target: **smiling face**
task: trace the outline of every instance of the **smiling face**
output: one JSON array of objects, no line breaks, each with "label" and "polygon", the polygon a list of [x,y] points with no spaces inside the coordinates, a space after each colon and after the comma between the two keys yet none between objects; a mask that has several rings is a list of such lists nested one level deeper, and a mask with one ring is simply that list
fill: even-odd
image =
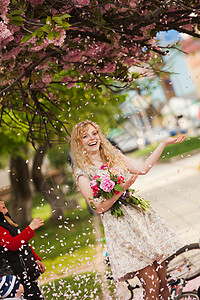
[{"label": "smiling face", "polygon": [[0,200],[0,212],[1,212],[5,215],[8,211],[5,205],[4,201]]},{"label": "smiling face", "polygon": [[98,132],[95,127],[89,124],[87,127],[86,131],[83,133],[82,140],[82,144],[85,151],[90,155],[95,153],[99,151],[100,143],[100,138]]}]

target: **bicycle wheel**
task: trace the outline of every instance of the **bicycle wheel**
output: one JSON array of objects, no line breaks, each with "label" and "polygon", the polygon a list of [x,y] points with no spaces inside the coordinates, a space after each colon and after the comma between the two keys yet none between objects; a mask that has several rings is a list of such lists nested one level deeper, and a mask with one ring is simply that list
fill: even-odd
[{"label": "bicycle wheel", "polygon": [[193,244],[187,245],[178,250],[176,253],[169,257],[166,261],[166,265],[167,277],[176,279],[181,278],[185,279],[186,280],[190,280],[200,275],[200,246],[197,242]]},{"label": "bicycle wheel", "polygon": [[196,292],[190,291],[192,292],[182,292],[180,299],[181,300],[185,300],[183,299],[187,300],[185,299],[192,300],[199,300],[199,298]]}]

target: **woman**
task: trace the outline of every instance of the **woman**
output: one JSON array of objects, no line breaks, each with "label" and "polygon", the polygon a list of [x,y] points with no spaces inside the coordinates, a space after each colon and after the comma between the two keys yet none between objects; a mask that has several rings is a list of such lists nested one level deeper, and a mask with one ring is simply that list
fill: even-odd
[{"label": "woman", "polygon": [[[35,252],[32,247],[28,245],[28,241],[35,236],[35,230],[44,225],[43,221],[38,217],[31,221],[30,225],[28,226],[21,232],[18,226],[10,217],[7,209],[5,205],[4,201],[0,200],[0,255],[1,261],[6,260],[12,271],[14,275],[18,277],[20,281],[24,288],[24,298],[28,300],[35,299],[33,300],[41,299],[45,299],[42,295],[38,286],[37,281],[39,275],[45,271],[45,267],[40,258]],[[5,273],[0,275],[6,275]]]},{"label": "woman", "polygon": [[[104,228],[109,257],[114,278],[120,281],[132,278],[136,275],[140,280],[144,290],[144,299],[170,299],[166,278],[165,259],[183,245],[182,243],[172,230],[168,228],[166,222],[151,209],[150,213],[134,207],[130,205],[120,205],[124,216],[120,216],[118,219],[111,213],[111,209],[115,203],[120,197],[135,181],[139,175],[143,175],[147,173],[157,161],[166,145],[177,143],[181,143],[185,138],[185,136],[180,136],[176,138],[169,137],[163,140],[149,157],[143,162],[139,162],[131,158],[127,157],[109,143],[102,133],[98,125],[89,121],[84,121],[75,125],[71,135],[71,150],[73,165],[75,179],[80,191],[88,203],[93,208],[95,212],[101,215]],[[123,191],[118,192],[110,198],[99,201],[93,197],[93,191],[91,187],[91,181],[98,171],[104,165],[108,165],[109,168],[118,167],[125,179],[120,181]]]}]

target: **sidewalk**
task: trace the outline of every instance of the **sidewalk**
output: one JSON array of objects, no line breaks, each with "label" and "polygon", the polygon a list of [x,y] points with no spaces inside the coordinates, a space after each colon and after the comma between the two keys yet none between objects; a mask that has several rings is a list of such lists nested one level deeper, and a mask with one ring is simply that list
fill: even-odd
[{"label": "sidewalk", "polygon": [[198,242],[200,237],[200,153],[186,158],[167,163],[158,163],[151,169],[147,175],[139,176],[133,187],[140,192],[137,192],[146,199],[150,200],[151,204],[158,214],[160,214],[179,235],[185,243]]}]

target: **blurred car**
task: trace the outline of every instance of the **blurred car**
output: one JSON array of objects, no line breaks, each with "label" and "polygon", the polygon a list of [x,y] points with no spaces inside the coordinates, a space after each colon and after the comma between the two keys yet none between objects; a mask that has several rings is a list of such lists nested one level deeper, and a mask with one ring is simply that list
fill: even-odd
[{"label": "blurred car", "polygon": [[127,132],[123,129],[112,129],[108,136],[109,141],[118,148],[124,153],[127,153],[138,149],[139,148],[138,146],[137,137],[135,137],[128,132]]}]

